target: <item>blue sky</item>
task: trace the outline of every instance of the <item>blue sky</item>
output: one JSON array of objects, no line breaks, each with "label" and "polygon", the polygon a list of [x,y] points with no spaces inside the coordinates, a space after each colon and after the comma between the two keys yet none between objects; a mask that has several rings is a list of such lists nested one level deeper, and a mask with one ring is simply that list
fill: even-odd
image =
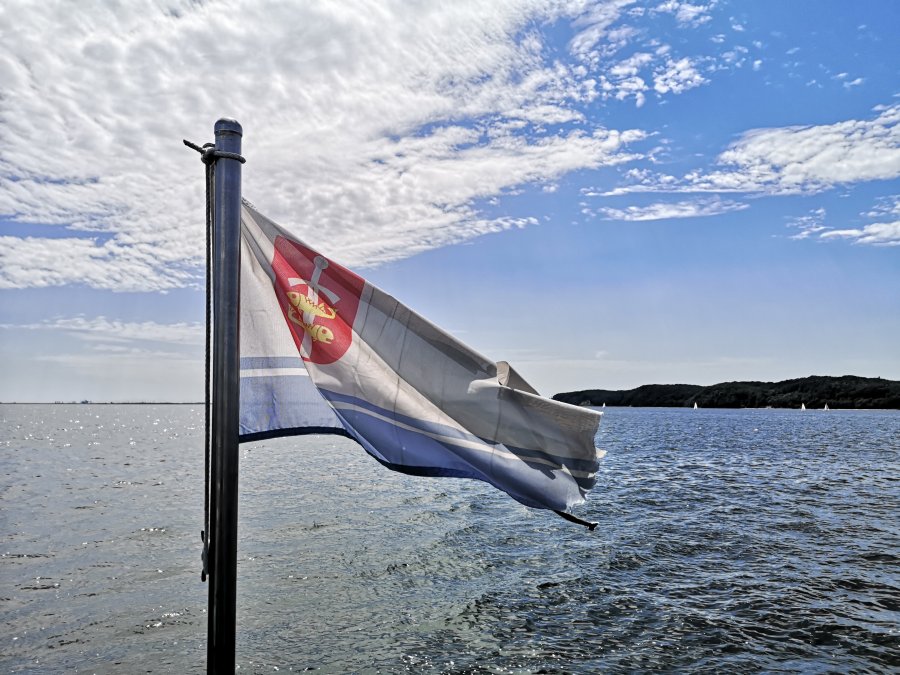
[{"label": "blue sky", "polygon": [[493,359],[507,360],[542,393],[670,382],[699,383],[850,374],[900,379],[900,53],[900,4],[889,1],[634,2],[530,1],[429,3],[379,2],[160,1],[127,7],[103,2],[64,13],[48,3],[11,1],[0,8],[0,314],[0,400],[198,400],[202,397],[203,167],[180,139],[206,142],[218,117],[236,117],[244,126],[244,194],[263,212]]}]

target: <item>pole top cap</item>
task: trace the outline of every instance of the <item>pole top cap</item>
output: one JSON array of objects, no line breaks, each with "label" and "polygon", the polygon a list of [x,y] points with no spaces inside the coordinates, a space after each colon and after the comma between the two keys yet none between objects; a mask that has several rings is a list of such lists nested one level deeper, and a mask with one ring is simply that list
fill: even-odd
[{"label": "pole top cap", "polygon": [[234,133],[242,137],[242,128],[240,124],[237,120],[230,118],[221,118],[215,123],[214,130],[215,134],[224,133]]}]

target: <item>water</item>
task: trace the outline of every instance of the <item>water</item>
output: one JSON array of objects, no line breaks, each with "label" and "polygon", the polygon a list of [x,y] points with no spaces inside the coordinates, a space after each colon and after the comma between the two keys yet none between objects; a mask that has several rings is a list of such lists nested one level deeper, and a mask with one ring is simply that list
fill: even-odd
[{"label": "water", "polygon": [[[485,485],[471,481],[411,478],[384,470],[347,439],[326,437],[276,440],[242,445],[237,658],[242,673],[313,670],[323,673],[577,673],[655,671],[728,672],[897,672],[900,656],[900,411],[606,409],[600,444],[608,450],[595,491],[578,514],[601,522],[593,534],[545,512],[528,510]],[[202,515],[202,414],[199,407],[100,405],[0,405],[0,672],[202,672],[205,666],[206,587],[198,577]]]}]

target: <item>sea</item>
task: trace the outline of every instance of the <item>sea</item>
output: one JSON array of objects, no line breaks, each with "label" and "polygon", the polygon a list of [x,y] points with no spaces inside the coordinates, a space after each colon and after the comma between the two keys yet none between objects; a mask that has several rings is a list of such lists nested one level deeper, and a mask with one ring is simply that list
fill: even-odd
[{"label": "sea", "polygon": [[[592,532],[546,511],[528,509],[483,483],[449,478],[416,478],[389,472],[344,437],[314,436],[241,444],[236,659],[239,673],[315,672],[324,673],[895,673],[900,671],[900,411],[606,408],[597,445],[606,450],[595,488],[576,514],[600,524]],[[208,585],[200,579],[204,494],[203,411],[199,405],[18,405],[0,407],[0,673],[199,673],[205,671]]]}]

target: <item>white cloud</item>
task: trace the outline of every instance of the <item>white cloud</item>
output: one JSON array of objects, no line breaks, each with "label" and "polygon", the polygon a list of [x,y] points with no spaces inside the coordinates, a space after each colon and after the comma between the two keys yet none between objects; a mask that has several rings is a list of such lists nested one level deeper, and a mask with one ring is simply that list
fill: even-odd
[{"label": "white cloud", "polygon": [[667,94],[680,94],[689,89],[699,86],[709,81],[700,74],[696,67],[698,61],[689,57],[673,58],[669,56],[672,48],[667,45],[658,46],[653,52],[637,52],[628,57],[612,63],[599,77],[600,95],[605,99],[627,100],[632,97],[639,108],[647,101],[645,92],[649,90],[648,80],[652,79],[654,91],[660,96]]},{"label": "white cloud", "polygon": [[661,94],[671,93],[679,94],[687,90],[701,85],[707,81],[697,70],[691,59],[685,57],[678,60],[667,59],[665,66],[657,70],[654,74],[654,90]]},{"label": "white cloud", "polygon": [[896,196],[881,198],[873,209],[860,215],[867,218],[887,218],[883,221],[873,223],[860,227],[838,229],[825,224],[826,209],[821,208],[811,211],[809,215],[794,219],[788,226],[797,228],[801,231],[790,238],[799,240],[814,238],[821,240],[849,240],[855,244],[882,246],[900,246],[900,212],[900,197]]},{"label": "white cloud", "polygon": [[875,223],[859,228],[832,230],[823,233],[819,236],[824,239],[835,238],[849,239],[858,244],[866,244],[880,246],[900,246],[900,219],[892,222]]},{"label": "white cloud", "polygon": [[607,72],[617,79],[623,79],[636,76],[644,66],[653,62],[654,58],[652,54],[644,52],[638,52],[629,57],[612,65]]},{"label": "white cloud", "polygon": [[165,242],[139,241],[153,235],[149,232],[125,232],[113,239],[63,237],[51,238],[0,236],[0,289],[61,286],[73,282],[95,287],[127,291],[160,291],[190,284],[194,278],[174,246],[166,246]]},{"label": "white cloud", "polygon": [[676,19],[682,23],[688,23],[696,25],[707,22],[711,20],[711,16],[707,13],[712,5],[694,5],[687,3],[681,2],[676,12]]},{"label": "white cloud", "polygon": [[693,171],[680,178],[664,174],[654,174],[644,171],[639,174],[626,174],[627,183],[602,193],[609,196],[641,192],[695,192],[786,194],[815,193],[839,185],[870,181],[897,179],[900,172],[900,105],[877,107],[878,115],[871,119],[845,121],[827,125],[794,126],[749,131],[716,158],[718,169]]},{"label": "white cloud", "polygon": [[41,354],[34,357],[34,361],[54,363],[61,367],[96,377],[98,372],[127,368],[134,371],[143,380],[147,378],[147,371],[155,369],[160,370],[171,370],[173,366],[197,368],[201,364],[197,357],[174,351],[133,348],[124,348],[113,345],[105,345],[92,352],[75,354],[66,353]]},{"label": "white cloud", "polygon": [[746,62],[749,49],[740,45],[738,45],[733,48],[721,54],[722,63],[723,61],[728,67],[741,68]]},{"label": "white cloud", "polygon": [[[839,186],[863,182],[896,179],[900,174],[900,105],[886,106],[875,107],[876,117],[865,120],[849,120],[828,125],[800,126],[753,130],[745,134],[717,157],[715,166],[708,170],[699,169],[680,177],[641,169],[632,169],[624,173],[625,183],[610,189],[589,188],[581,192],[587,196],[618,196],[637,193],[734,193],[775,195],[812,194]],[[802,229],[794,238],[806,238],[813,233]]]},{"label": "white cloud", "polygon": [[[139,322],[126,322],[108,319],[103,316],[91,318],[77,317],[58,317],[37,323],[16,325],[0,324],[0,327],[8,329],[64,332],[70,336],[89,342],[132,343],[148,342],[190,346],[203,346],[205,330],[202,323],[179,323],[161,324],[153,321]],[[124,351],[129,353],[141,348],[130,346],[126,347],[111,345],[103,347],[110,351]]]},{"label": "white cloud", "polygon": [[667,0],[656,7],[654,11],[672,13],[680,24],[698,25],[710,21],[712,17],[708,13],[715,3],[715,2],[704,5],[697,5],[685,2],[680,2],[676,0]]},{"label": "white cloud", "polygon": [[688,175],[688,181],[694,188],[708,190],[778,192],[789,193],[821,190],[837,184],[896,178],[900,173],[900,106],[893,106],[871,120],[850,120],[829,125],[774,128],[751,131],[718,157],[718,164],[735,168],[702,174]]},{"label": "white cloud", "polygon": [[887,216],[895,216],[900,217],[900,195],[891,195],[885,197],[879,198],[874,206],[868,211],[860,215],[869,218],[879,218]]},{"label": "white cloud", "polygon": [[[596,4],[574,23],[582,29],[570,44],[570,52],[597,73],[599,95],[605,100],[633,100],[638,108],[645,104],[651,81],[658,95],[675,94],[707,82],[695,69],[696,57],[671,57],[672,47],[655,39],[645,40],[644,47],[623,58],[614,57],[627,46],[644,37],[643,32],[626,25],[615,25],[622,13],[633,15],[633,11],[622,12],[628,3],[621,1]],[[716,3],[712,2],[702,5],[668,0],[649,10],[648,15],[673,14],[681,28],[694,28],[711,20],[710,12]]]},{"label": "white cloud", "polygon": [[819,235],[824,239],[847,239],[856,244],[883,246],[900,246],[900,195],[893,195],[879,199],[873,208],[861,215],[865,218],[880,220],[858,228],[831,229]]},{"label": "white cloud", "polygon": [[637,31],[629,26],[614,27],[624,9],[633,3],[633,0],[612,0],[608,2],[587,4],[585,11],[573,22],[578,31],[569,44],[570,52],[583,60],[597,66],[601,58],[607,58],[623,47],[636,35]]},{"label": "white cloud", "polygon": [[799,232],[790,236],[791,239],[798,240],[807,239],[830,229],[824,223],[827,211],[823,208],[818,208],[811,211],[808,215],[794,218],[788,223],[788,227],[799,229]]},{"label": "white cloud", "polygon": [[631,206],[621,209],[602,207],[596,211],[609,220],[636,221],[646,221],[711,216],[748,208],[748,204],[714,198],[675,202],[666,202],[656,203],[645,206]]}]

